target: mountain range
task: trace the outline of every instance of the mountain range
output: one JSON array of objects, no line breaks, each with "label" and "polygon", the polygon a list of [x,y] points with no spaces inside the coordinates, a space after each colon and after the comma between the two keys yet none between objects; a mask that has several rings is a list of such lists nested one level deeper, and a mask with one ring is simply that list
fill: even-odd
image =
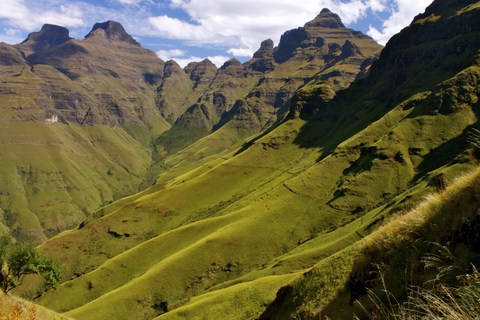
[{"label": "mountain range", "polygon": [[[18,240],[40,243],[51,236],[79,224],[91,213],[103,205],[151,185],[163,171],[224,151],[250,136],[273,126],[284,118],[289,109],[290,99],[298,88],[312,83],[323,82],[331,87],[332,92],[343,89],[361,73],[365,73],[381,48],[369,37],[344,27],[338,15],[326,10],[303,27],[285,33],[278,47],[274,48],[271,40],[264,41],[253,59],[242,65],[235,59],[228,61],[219,69],[208,60],[190,64],[182,70],[174,60],[165,63],[152,52],[143,48],[116,22],[97,23],[83,41],[71,39],[67,28],[45,24],[40,32],[34,32],[23,42],[15,46],[2,44],[0,99],[2,103],[2,140],[1,175],[2,186],[0,201],[4,219],[2,229],[11,231]],[[207,135],[202,148],[179,155],[180,151]]]},{"label": "mountain range", "polygon": [[208,60],[181,68],[174,61],[162,62],[128,35],[117,22],[98,23],[84,40],[69,39],[67,29],[48,25],[17,46],[2,45],[0,96],[2,100],[1,188],[0,203],[3,213],[3,230],[12,232],[18,241],[40,243],[39,252],[55,256],[64,266],[66,276],[57,291],[43,291],[41,279],[33,277],[15,292],[74,319],[316,319],[321,318],[350,319],[361,312],[353,302],[362,301],[369,309],[367,292],[383,293],[386,285],[401,301],[403,284],[419,285],[437,279],[437,272],[424,267],[422,261],[444,248],[457,258],[450,259],[466,270],[480,263],[478,252],[478,152],[469,142],[479,125],[480,2],[473,0],[436,0],[383,48],[368,37],[345,27],[338,16],[326,9],[303,27],[285,32],[276,48],[271,40],[264,41],[251,60],[242,64],[233,58],[218,69]]}]

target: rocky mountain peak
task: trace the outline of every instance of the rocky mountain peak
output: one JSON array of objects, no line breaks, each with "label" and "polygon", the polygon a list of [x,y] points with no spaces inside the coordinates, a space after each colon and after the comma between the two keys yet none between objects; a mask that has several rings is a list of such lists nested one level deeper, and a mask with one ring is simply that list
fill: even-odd
[{"label": "rocky mountain peak", "polygon": [[223,69],[222,70],[227,68],[231,66],[241,66],[241,65],[240,61],[235,58],[233,58],[225,62],[221,68],[219,69]]},{"label": "rocky mountain peak", "polygon": [[305,25],[305,28],[314,27],[319,27],[331,29],[345,28],[345,27],[339,16],[335,13],[331,12],[328,8],[324,8],[316,18]]},{"label": "rocky mountain peak", "polygon": [[226,74],[235,77],[243,77],[243,67],[241,63],[235,58],[232,58],[224,63],[222,67],[218,70],[218,73],[222,74]]},{"label": "rocky mountain peak", "polygon": [[266,54],[270,54],[273,53],[274,47],[274,42],[270,39],[264,40],[261,44],[260,48],[254,53],[253,58],[263,58]]},{"label": "rocky mountain peak", "polygon": [[28,51],[30,50],[36,52],[45,50],[49,48],[63,43],[71,39],[69,36],[69,31],[67,28],[55,25],[45,24],[39,32],[33,32],[28,35],[27,39],[17,46],[19,49]]},{"label": "rocky mountain peak", "polygon": [[191,63],[185,68],[185,72],[189,73],[191,79],[196,83],[202,83],[211,81],[217,72],[217,67],[208,59],[202,60],[204,61]]},{"label": "rocky mountain peak", "polygon": [[109,21],[95,24],[92,30],[85,38],[96,37],[102,37],[110,40],[117,41],[121,41],[137,45],[140,45],[137,41],[133,39],[133,37],[126,32],[124,28],[120,23],[111,20]]}]

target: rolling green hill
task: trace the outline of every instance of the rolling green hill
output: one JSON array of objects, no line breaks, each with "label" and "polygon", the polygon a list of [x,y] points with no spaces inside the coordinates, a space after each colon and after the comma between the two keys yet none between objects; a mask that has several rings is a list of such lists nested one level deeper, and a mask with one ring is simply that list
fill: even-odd
[{"label": "rolling green hill", "polygon": [[[428,249],[431,241],[448,246],[467,263],[477,261],[478,247],[467,245],[468,237],[453,236],[465,220],[473,221],[478,209],[478,171],[455,183],[456,178],[478,167],[478,155],[468,142],[472,130],[478,128],[479,100],[480,5],[475,1],[436,0],[403,31],[391,39],[369,71],[368,76],[355,82],[347,89],[336,93],[329,83],[315,81],[299,90],[293,98],[287,119],[273,129],[248,139],[240,146],[209,157],[197,156],[205,138],[190,146],[191,151],[179,156],[178,164],[192,156],[188,162],[162,174],[156,184],[140,193],[117,201],[96,212],[76,228],[57,235],[40,246],[39,251],[56,256],[65,267],[66,277],[57,291],[44,293],[37,302],[76,319],[290,319],[295,316],[314,319],[321,313],[337,318],[351,318],[354,311],[351,303],[380,282],[370,277],[375,266],[382,263],[390,268],[391,283],[399,285],[395,275],[411,261],[416,262],[413,283],[429,279],[430,274],[421,275],[417,254],[428,253],[423,246],[409,247],[420,238]],[[27,296],[38,289],[33,285],[22,292]],[[247,105],[240,103],[238,109],[248,116]],[[427,203],[417,207],[428,195],[437,192]],[[277,52],[281,60],[290,51]]]}]

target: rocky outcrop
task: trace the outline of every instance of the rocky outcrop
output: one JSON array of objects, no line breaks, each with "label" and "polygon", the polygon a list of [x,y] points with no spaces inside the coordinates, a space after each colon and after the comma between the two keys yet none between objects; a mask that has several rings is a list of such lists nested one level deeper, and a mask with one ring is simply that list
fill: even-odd
[{"label": "rocky outcrop", "polygon": [[292,104],[287,119],[303,118],[307,120],[315,116],[319,117],[320,113],[324,119],[329,112],[332,119],[335,115],[331,111],[328,102],[334,98],[335,93],[329,85],[325,83],[321,83],[319,84],[306,87],[296,92],[292,99]]},{"label": "rocky outcrop", "polygon": [[49,24],[45,24],[39,32],[34,32],[29,34],[26,40],[25,40],[20,44],[16,45],[17,48],[23,51],[28,55],[32,53],[46,50],[50,48],[64,43],[71,39],[69,36],[69,31],[67,28],[59,26]]},{"label": "rocky outcrop", "polygon": [[256,72],[266,73],[274,70],[277,65],[275,61],[274,54],[274,42],[270,39],[269,39],[262,42],[260,48],[254,53],[253,58],[249,61],[245,63],[245,69],[250,70]]},{"label": "rocky outcrop", "polygon": [[324,8],[316,18],[305,25],[305,29],[309,30],[309,29],[314,27],[317,28],[321,28],[336,29],[345,28],[345,27],[339,16],[336,14],[331,12],[328,8]]},{"label": "rocky outcrop", "polygon": [[129,43],[135,45],[140,45],[136,40],[134,40],[132,36],[128,34],[120,23],[113,21],[108,21],[101,23],[96,23],[93,28],[91,32],[85,38],[96,37],[103,37],[110,40],[117,41],[121,41]]}]

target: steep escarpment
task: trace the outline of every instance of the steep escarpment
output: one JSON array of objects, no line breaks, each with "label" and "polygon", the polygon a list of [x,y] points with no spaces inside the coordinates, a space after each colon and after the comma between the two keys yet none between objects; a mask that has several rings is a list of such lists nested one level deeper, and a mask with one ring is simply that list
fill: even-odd
[{"label": "steep escarpment", "polygon": [[[479,45],[478,39],[474,36],[480,29],[477,10],[469,10],[474,4],[468,1],[454,3],[447,1],[442,2],[435,2],[422,14],[417,16],[408,28],[396,35],[389,41],[390,45],[381,54],[382,58],[374,67],[370,78],[377,83],[376,89],[380,91],[382,95],[394,99],[402,99],[404,94],[413,94],[417,87],[420,91],[426,87],[431,86],[440,79],[446,79],[452,76],[458,71],[471,65]],[[451,15],[452,9],[456,13]]]},{"label": "steep escarpment", "polygon": [[67,28],[59,26],[49,24],[45,24],[39,32],[34,32],[29,34],[28,38],[21,43],[15,46],[16,47],[25,53],[25,56],[32,54],[32,53],[42,51],[69,41],[71,39],[69,36],[69,31]]}]

